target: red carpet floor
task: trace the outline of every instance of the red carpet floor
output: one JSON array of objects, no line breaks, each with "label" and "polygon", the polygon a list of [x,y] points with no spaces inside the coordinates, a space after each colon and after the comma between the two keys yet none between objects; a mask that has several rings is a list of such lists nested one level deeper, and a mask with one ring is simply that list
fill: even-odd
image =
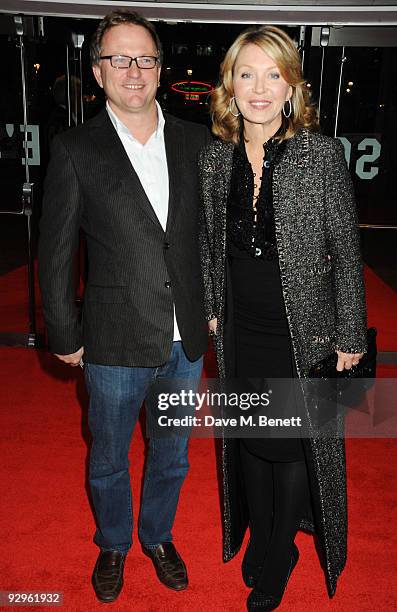
[{"label": "red carpet floor", "polygon": [[[86,398],[81,371],[66,369],[43,351],[3,348],[0,352],[1,365],[0,372],[0,477],[1,497],[0,528],[2,536],[0,590],[63,591],[64,597],[63,610],[82,612],[103,609],[104,604],[97,603],[90,584],[90,576],[97,554],[92,538],[94,523],[85,488],[85,468],[87,457]],[[333,600],[328,599],[323,575],[311,536],[299,532],[297,539],[301,554],[300,561],[291,578],[281,609],[290,612],[354,611],[369,612],[395,609],[397,600],[396,572],[397,568],[397,500],[395,467],[397,463],[397,446],[395,440],[347,439],[349,514],[349,546],[347,567],[340,580],[337,593]],[[136,543],[127,559],[124,589],[118,601],[108,608],[117,611],[162,612],[243,611],[248,593],[240,578],[241,553],[228,564],[222,564],[220,518],[213,440],[193,439],[190,446],[190,472],[182,492],[174,533],[175,541],[188,566],[190,581],[189,589],[180,593],[170,592],[158,582],[151,564]],[[22,277],[17,271],[0,279],[2,309],[0,329],[6,331],[4,316],[6,308],[15,315],[9,330],[20,320],[24,311],[12,290],[12,281]],[[397,349],[397,307],[384,325],[371,298],[370,323],[379,326],[381,348]],[[138,509],[144,449],[141,429],[136,429],[131,450],[131,471],[135,504]],[[379,298],[382,283],[371,271],[367,276],[372,294],[379,300],[386,317],[397,301],[396,293]],[[391,366],[380,368],[380,376],[397,376],[397,370]],[[394,321],[394,337],[388,327]]]},{"label": "red carpet floor", "polygon": [[369,326],[375,326],[378,331],[378,348],[382,351],[397,351],[397,293],[381,279],[375,273],[371,268],[365,267],[365,275],[366,297],[368,316],[368,322]]}]

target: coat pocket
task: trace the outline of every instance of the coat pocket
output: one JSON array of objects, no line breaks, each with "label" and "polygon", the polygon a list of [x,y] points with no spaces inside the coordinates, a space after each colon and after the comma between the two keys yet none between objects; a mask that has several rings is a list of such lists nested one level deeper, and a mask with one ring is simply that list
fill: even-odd
[{"label": "coat pocket", "polygon": [[110,286],[88,285],[85,292],[84,299],[89,302],[112,303],[126,303],[125,286]]}]

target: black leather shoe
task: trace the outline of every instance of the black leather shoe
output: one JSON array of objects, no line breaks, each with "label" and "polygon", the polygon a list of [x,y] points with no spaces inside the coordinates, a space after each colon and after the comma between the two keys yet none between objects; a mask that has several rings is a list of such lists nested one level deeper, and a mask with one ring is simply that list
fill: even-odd
[{"label": "black leather shoe", "polygon": [[97,598],[104,603],[109,603],[115,601],[119,595],[123,586],[123,574],[126,555],[116,550],[112,551],[101,551],[96,562],[92,578],[92,582]]},{"label": "black leather shoe", "polygon": [[289,579],[299,559],[299,551],[294,542],[291,557],[290,566],[281,594],[277,596],[267,594],[254,588],[247,600],[247,608],[248,612],[270,612],[276,609],[280,605]]},{"label": "black leather shoe", "polygon": [[188,584],[187,570],[184,562],[171,542],[165,542],[158,545],[156,549],[152,549],[142,546],[143,553],[152,559],[159,580],[168,588],[179,591],[187,588]]}]

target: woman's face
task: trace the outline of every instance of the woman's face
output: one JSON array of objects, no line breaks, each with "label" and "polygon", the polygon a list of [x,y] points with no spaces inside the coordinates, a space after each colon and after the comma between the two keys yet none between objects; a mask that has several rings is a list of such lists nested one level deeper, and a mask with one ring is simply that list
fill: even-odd
[{"label": "woman's face", "polygon": [[283,78],[273,59],[268,56],[257,44],[248,44],[242,48],[238,54],[234,67],[233,84],[236,103],[245,121],[256,124],[266,125],[271,129],[274,125],[275,131],[280,126],[282,108],[292,94],[292,88]]}]

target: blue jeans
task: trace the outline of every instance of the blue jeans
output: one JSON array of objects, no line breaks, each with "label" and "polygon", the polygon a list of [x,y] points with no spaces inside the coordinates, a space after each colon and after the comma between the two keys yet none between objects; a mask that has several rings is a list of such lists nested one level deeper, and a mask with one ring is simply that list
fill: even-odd
[{"label": "blue jeans", "polygon": [[[177,393],[181,388],[182,382],[189,380],[189,388],[196,391],[201,375],[203,357],[191,363],[184,352],[181,342],[174,342],[170,358],[164,365],[157,367],[130,367],[97,365],[88,363],[85,367],[86,382],[90,397],[88,423],[93,439],[90,455],[89,478],[97,525],[94,541],[102,550],[119,550],[126,554],[132,545],[133,517],[128,455],[133,431],[138,418],[142,403],[146,399],[146,411],[158,417],[156,397],[150,397],[150,388],[161,378],[167,379],[167,392],[173,379],[177,379],[171,389]],[[188,437],[150,438],[142,495],[138,527],[139,541],[146,546],[154,547],[163,542],[172,541],[171,530],[174,522],[180,491],[188,470]]]}]

